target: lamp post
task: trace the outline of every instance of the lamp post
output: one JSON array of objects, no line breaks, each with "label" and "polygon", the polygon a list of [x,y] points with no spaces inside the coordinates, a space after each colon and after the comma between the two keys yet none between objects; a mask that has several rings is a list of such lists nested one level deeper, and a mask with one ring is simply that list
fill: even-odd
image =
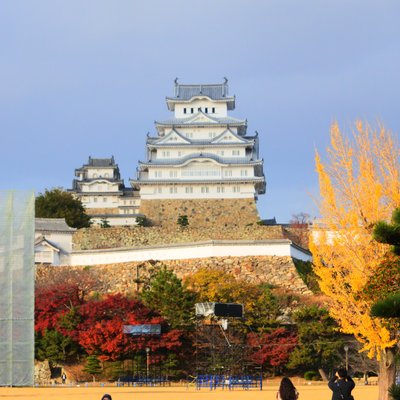
[{"label": "lamp post", "polygon": [[346,371],[348,371],[348,352],[349,348],[347,344],[344,347],[345,355],[345,359]]},{"label": "lamp post", "polygon": [[149,377],[149,373],[150,359],[150,355],[149,357],[150,352],[150,348],[148,347],[147,346],[145,350],[146,352],[146,373],[147,383],[148,383]]}]

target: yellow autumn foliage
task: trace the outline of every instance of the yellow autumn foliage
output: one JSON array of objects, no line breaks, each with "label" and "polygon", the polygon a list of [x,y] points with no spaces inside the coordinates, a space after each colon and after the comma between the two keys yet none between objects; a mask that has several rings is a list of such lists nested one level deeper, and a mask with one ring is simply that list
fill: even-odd
[{"label": "yellow autumn foliage", "polygon": [[331,299],[330,310],[331,314],[340,324],[343,332],[353,334],[364,346],[364,350],[368,350],[370,356],[379,355],[381,351],[394,345],[394,338],[389,328],[378,319],[370,317],[371,302],[365,300],[365,296],[360,296],[366,283],[383,259],[389,247],[373,240],[372,233],[374,223],[380,220],[390,220],[393,210],[400,206],[400,171],[399,164],[400,148],[393,135],[382,126],[375,129],[358,121],[351,137],[345,137],[336,122],[331,126],[330,145],[327,150],[327,161],[323,162],[319,154],[316,154],[316,169],[319,177],[320,195],[319,206],[322,222],[320,229],[316,228],[309,247],[313,254],[315,272],[319,278],[321,290]]}]

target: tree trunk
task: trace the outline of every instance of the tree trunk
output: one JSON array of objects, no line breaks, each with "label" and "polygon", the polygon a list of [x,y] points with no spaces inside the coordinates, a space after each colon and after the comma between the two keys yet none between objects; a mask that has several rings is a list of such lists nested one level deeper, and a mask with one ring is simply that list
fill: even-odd
[{"label": "tree trunk", "polygon": [[389,400],[388,390],[391,385],[395,383],[395,362],[394,358],[395,350],[392,348],[387,348],[381,352],[381,357],[379,363],[379,395],[378,400]]},{"label": "tree trunk", "polygon": [[328,377],[325,372],[322,368],[319,368],[318,371],[321,376],[322,380],[326,382],[329,380]]}]

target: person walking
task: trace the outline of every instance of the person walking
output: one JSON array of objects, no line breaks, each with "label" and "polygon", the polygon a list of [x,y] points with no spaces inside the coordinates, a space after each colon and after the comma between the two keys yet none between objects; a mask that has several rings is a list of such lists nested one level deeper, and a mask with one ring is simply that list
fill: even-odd
[{"label": "person walking", "polygon": [[112,400],[112,398],[110,394],[104,394],[101,399],[102,400]]},{"label": "person walking", "polygon": [[347,374],[347,370],[343,368],[338,369],[334,376],[330,380],[328,384],[329,387],[332,391],[332,400],[354,400],[354,399],[351,393],[355,386],[353,379]]},{"label": "person walking", "polygon": [[279,389],[276,395],[276,399],[279,400],[297,400],[299,396],[299,394],[292,382],[288,377],[285,377],[281,380]]}]

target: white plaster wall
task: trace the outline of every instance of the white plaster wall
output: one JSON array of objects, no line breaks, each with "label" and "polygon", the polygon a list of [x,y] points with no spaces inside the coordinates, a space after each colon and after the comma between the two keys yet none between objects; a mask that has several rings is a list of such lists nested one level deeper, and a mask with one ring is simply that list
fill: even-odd
[{"label": "white plaster wall", "polygon": [[119,195],[109,195],[105,194],[104,196],[96,196],[92,195],[92,196],[87,195],[83,196],[80,196],[82,203],[86,208],[117,208],[119,204]]},{"label": "white plaster wall", "polygon": [[155,247],[124,249],[81,251],[72,252],[70,259],[70,265],[89,265],[108,264],[133,261],[143,261],[151,259],[162,260],[190,259],[216,257],[225,257],[230,256],[234,257],[247,256],[288,256],[300,259],[306,261],[311,261],[311,257],[308,253],[299,251],[293,252],[293,246],[289,240],[272,240],[268,241],[213,241]]},{"label": "white plaster wall", "polygon": [[[254,184],[239,184],[235,185],[226,183],[222,185],[214,184],[186,184],[182,183],[174,185],[176,192],[171,193],[170,190],[171,185],[153,184],[155,185],[143,185],[141,188],[141,199],[144,200],[169,199],[206,199],[210,198],[214,199],[229,198],[253,198],[255,194]],[[186,187],[193,187],[193,193],[186,193]],[[208,192],[202,192],[201,187],[207,187],[209,188]],[[225,188],[223,192],[218,192],[217,186]],[[234,187],[238,187],[240,191],[234,191]],[[159,190],[160,187],[161,193]]]},{"label": "white plaster wall", "polygon": [[[197,113],[199,106],[205,113],[205,108],[208,107],[208,114],[221,117],[227,115],[227,107],[226,103],[218,103],[211,101],[205,97],[203,98],[196,98],[190,102],[182,103],[175,103],[175,112],[174,114],[175,118],[186,118],[192,115]],[[213,106],[215,109],[215,113],[212,113]],[[184,108],[186,108],[186,115],[184,112]],[[193,114],[191,112],[191,108],[193,108]]]},{"label": "white plaster wall", "polygon": [[113,168],[88,168],[87,171],[87,176],[90,180],[91,179],[99,177],[104,177],[113,178]]},{"label": "white plaster wall", "polygon": [[[113,226],[128,226],[135,225],[137,224],[136,219],[136,215],[132,213],[133,214],[122,214],[124,215],[122,218],[120,213],[118,217],[113,217],[111,216],[106,218],[110,225]],[[94,218],[90,219],[92,220],[94,224],[101,224],[101,222],[102,218]]]},{"label": "white plaster wall", "polygon": [[69,233],[65,232],[39,231],[35,231],[35,238],[42,235],[56,247],[69,254],[72,250],[72,240],[73,232]]},{"label": "white plaster wall", "polygon": [[201,181],[213,179],[220,181],[221,179],[238,178],[250,178],[254,177],[254,166],[242,165],[235,165],[225,166],[213,161],[193,161],[186,164],[186,163],[181,166],[159,167],[155,167],[149,166],[149,171],[147,175],[151,180],[169,180],[173,179],[178,181],[181,180],[196,180]]},{"label": "white plaster wall", "polygon": [[105,181],[92,181],[94,182],[87,183],[83,183],[81,187],[81,192],[85,193],[96,192],[118,192],[119,188],[117,183],[112,183]]}]

